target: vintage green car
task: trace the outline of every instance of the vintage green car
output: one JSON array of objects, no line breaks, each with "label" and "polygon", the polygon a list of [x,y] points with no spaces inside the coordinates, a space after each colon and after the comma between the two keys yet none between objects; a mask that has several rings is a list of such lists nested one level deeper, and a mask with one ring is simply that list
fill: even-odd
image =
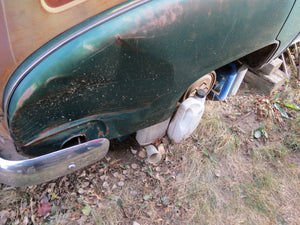
[{"label": "vintage green car", "polygon": [[177,104],[191,84],[200,79],[200,86],[208,92],[212,86],[215,79],[210,72],[230,63],[239,61],[253,68],[259,67],[281,53],[300,32],[300,2],[295,0],[132,0],[29,0],[25,2],[17,0],[1,0],[0,5],[0,42],[1,46],[0,63],[0,101],[3,119],[0,128],[0,182],[16,186],[30,185],[46,181],[71,172],[97,161],[104,157],[109,147],[109,140],[129,134],[166,120],[172,115]]}]

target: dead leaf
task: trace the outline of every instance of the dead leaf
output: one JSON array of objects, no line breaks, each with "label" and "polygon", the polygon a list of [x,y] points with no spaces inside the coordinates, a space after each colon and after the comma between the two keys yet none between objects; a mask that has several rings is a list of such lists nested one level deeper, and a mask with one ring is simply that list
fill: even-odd
[{"label": "dead leaf", "polygon": [[50,202],[42,202],[42,203],[38,205],[38,214],[41,218],[42,217],[46,215],[51,211],[51,207],[49,203]]},{"label": "dead leaf", "polygon": [[91,211],[91,207],[88,205],[87,205],[82,209],[82,213],[87,216],[89,216],[89,215]]},{"label": "dead leaf", "polygon": [[25,216],[21,224],[22,225],[27,225],[29,222],[29,220],[27,216]]},{"label": "dead leaf", "polygon": [[154,143],[157,147],[159,145],[162,143],[162,139],[164,138],[159,137],[159,139],[158,137]]},{"label": "dead leaf", "polygon": [[6,224],[6,222],[9,216],[9,211],[5,210],[1,211],[0,212],[0,220],[1,224]]},{"label": "dead leaf", "polygon": [[102,198],[101,194],[97,194],[94,190],[94,193],[93,193],[97,198],[97,199],[101,200]]},{"label": "dead leaf", "polygon": [[164,210],[165,215],[166,214],[170,212],[170,208],[168,207],[167,206]]}]

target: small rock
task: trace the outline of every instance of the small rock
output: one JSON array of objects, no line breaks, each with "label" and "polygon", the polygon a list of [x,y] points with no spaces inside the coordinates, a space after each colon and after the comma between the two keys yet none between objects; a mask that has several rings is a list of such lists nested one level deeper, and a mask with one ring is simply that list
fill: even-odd
[{"label": "small rock", "polygon": [[138,165],[137,164],[133,164],[131,165],[132,169],[137,169],[138,167]]},{"label": "small rock", "polygon": [[77,192],[80,194],[83,194],[85,191],[81,188],[79,188]]},{"label": "small rock", "polygon": [[0,212],[0,220],[1,224],[6,224],[6,222],[10,216],[9,213],[9,211],[5,210],[1,211]]},{"label": "small rock", "polygon": [[82,186],[84,188],[88,187],[90,184],[90,182],[84,182]]},{"label": "small rock", "polygon": [[216,169],[215,171],[215,175],[216,177],[220,177],[221,173],[220,170]]},{"label": "small rock", "polygon": [[138,153],[138,156],[143,159],[147,157],[146,150],[144,149],[142,150]]},{"label": "small rock", "polygon": [[136,155],[137,154],[137,150],[135,150],[131,148],[130,150],[133,155]]},{"label": "small rock", "polygon": [[161,168],[159,167],[157,167],[155,168],[156,172],[160,172],[161,170]]},{"label": "small rock", "polygon": [[109,186],[108,182],[105,181],[102,186],[104,187],[102,188],[109,188]]},{"label": "small rock", "polygon": [[138,192],[136,191],[130,191],[130,195],[134,196],[138,195]]},{"label": "small rock", "polygon": [[150,217],[151,218],[152,218],[152,214],[154,214],[150,211],[146,212],[146,214]]},{"label": "small rock", "polygon": [[125,186],[124,185],[124,183],[125,182],[122,181],[118,182],[118,186],[121,187]]},{"label": "small rock", "polygon": [[109,178],[105,175],[101,175],[103,176],[100,176],[100,179],[103,181],[107,180]]},{"label": "small rock", "polygon": [[118,186],[114,184],[112,187],[112,190],[116,189],[117,187]]},{"label": "small rock", "polygon": [[143,196],[143,199],[146,201],[150,200],[150,198],[151,200],[153,196],[151,192],[150,194],[147,194]]},{"label": "small rock", "polygon": [[132,225],[140,225],[138,222],[134,221]]},{"label": "small rock", "polygon": [[118,178],[120,174],[118,172],[114,172],[116,173],[113,173],[113,176],[116,178]]}]

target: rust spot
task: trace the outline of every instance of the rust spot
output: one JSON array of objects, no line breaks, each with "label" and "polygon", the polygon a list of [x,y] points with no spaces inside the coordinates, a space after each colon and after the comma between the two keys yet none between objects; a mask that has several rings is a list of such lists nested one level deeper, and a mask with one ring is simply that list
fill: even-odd
[{"label": "rust spot", "polygon": [[105,124],[105,129],[104,130],[97,126],[98,133],[98,137],[101,138],[102,137],[106,137],[108,135],[108,131],[109,129],[107,125],[108,124],[103,123],[104,126]]},{"label": "rust spot", "polygon": [[98,134],[99,139],[100,137],[104,137],[105,136],[103,131],[98,127],[97,126]]},{"label": "rust spot", "polygon": [[120,36],[121,35],[116,35],[117,40],[121,45],[125,45],[124,44]]}]

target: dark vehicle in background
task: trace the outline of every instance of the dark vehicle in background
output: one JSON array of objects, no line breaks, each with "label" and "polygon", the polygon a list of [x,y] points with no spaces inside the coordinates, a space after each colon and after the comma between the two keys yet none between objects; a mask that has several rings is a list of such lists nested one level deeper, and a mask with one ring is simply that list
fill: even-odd
[{"label": "dark vehicle in background", "polygon": [[214,83],[215,77],[210,72],[230,63],[235,62],[243,63],[251,68],[257,68],[280,54],[300,32],[300,2],[295,0],[254,0],[250,1],[218,0],[83,0],[30,0],[23,2],[16,0],[3,0],[0,4],[0,101],[3,118],[0,128],[0,182],[16,186],[29,185],[46,181],[71,172],[97,161],[104,157],[109,147],[109,140],[129,134],[164,121],[172,115],[178,102],[194,82],[200,79],[197,85],[208,93]]}]

